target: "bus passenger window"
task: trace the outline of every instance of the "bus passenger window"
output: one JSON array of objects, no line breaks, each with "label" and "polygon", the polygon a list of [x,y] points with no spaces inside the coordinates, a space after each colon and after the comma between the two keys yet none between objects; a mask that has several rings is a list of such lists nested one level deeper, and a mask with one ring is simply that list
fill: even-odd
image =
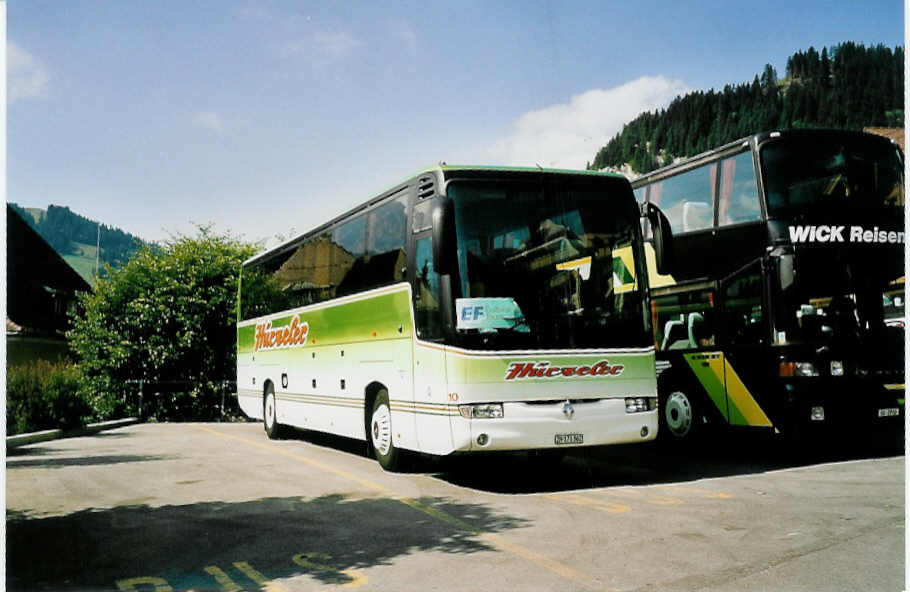
[{"label": "bus passenger window", "polygon": [[665,179],[650,186],[649,200],[660,207],[667,216],[675,233],[705,230],[713,227],[714,196],[717,164],[710,164]]},{"label": "bus passenger window", "polygon": [[383,205],[368,214],[368,238],[366,263],[361,273],[363,288],[370,289],[403,281],[406,268],[406,245],[407,231],[406,198],[399,198]]},{"label": "bus passenger window", "polygon": [[735,156],[724,160],[721,167],[721,184],[719,204],[719,225],[728,225],[761,220],[761,215],[754,169],[751,152],[744,152]]},{"label": "bus passenger window", "polygon": [[364,289],[362,268],[365,263],[366,249],[365,243],[366,233],[366,220],[365,216],[359,216],[335,228],[331,235],[331,266],[330,279],[335,289],[335,297],[355,292]]},{"label": "bus passenger window", "polygon": [[433,339],[442,337],[439,300],[439,277],[434,268],[433,259],[432,240],[430,236],[416,240],[414,296],[415,294],[415,319],[418,336],[423,339]]}]

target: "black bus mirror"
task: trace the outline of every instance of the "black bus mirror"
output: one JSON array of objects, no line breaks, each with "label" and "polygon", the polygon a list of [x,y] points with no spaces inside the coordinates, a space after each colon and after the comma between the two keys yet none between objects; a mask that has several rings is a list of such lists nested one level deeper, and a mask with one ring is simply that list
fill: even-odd
[{"label": "black bus mirror", "polygon": [[671,275],[675,267],[675,249],[671,226],[667,217],[658,207],[650,203],[645,203],[642,207],[644,217],[648,219],[652,232],[657,272],[662,275]]},{"label": "black bus mirror", "polygon": [[434,266],[437,273],[441,275],[454,273],[456,266],[456,240],[454,208],[451,200],[441,199],[434,207],[432,213],[432,239]]}]

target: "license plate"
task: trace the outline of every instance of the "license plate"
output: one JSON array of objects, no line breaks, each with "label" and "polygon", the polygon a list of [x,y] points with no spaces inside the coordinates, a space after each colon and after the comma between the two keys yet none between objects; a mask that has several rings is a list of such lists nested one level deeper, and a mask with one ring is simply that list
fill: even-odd
[{"label": "license plate", "polygon": [[584,444],[584,437],[582,433],[567,433],[565,434],[555,434],[555,438],[554,441],[556,445],[563,445]]},{"label": "license plate", "polygon": [[883,408],[878,410],[878,418],[888,417],[892,417],[899,416],[899,408]]}]

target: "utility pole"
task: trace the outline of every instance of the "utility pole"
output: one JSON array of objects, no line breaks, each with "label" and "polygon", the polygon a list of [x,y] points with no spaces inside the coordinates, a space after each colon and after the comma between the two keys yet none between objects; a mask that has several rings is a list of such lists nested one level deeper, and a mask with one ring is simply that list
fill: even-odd
[{"label": "utility pole", "polygon": [[99,275],[100,246],[100,227],[102,223],[98,222],[97,230],[96,251],[96,263],[95,270],[96,280],[98,279]]}]

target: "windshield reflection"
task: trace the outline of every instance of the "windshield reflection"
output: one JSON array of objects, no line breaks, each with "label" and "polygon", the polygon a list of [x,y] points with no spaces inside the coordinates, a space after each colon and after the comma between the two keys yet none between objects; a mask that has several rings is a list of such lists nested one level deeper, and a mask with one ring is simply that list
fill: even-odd
[{"label": "windshield reflection", "polygon": [[797,259],[795,279],[787,286],[777,304],[779,308],[775,324],[776,342],[781,345],[810,345],[819,353],[826,353],[867,370],[896,371],[903,368],[904,334],[904,277],[896,277],[902,270],[870,269],[854,261],[833,261],[829,252],[826,265],[822,265],[817,257]]},{"label": "windshield reflection", "polygon": [[455,205],[460,293],[456,299],[456,332],[461,344],[493,349],[522,348],[592,348],[649,345],[636,278],[635,239],[639,214],[623,181],[607,178],[591,181],[560,184],[455,182],[447,190]]},{"label": "windshield reflection", "polygon": [[903,207],[904,203],[903,168],[897,148],[879,138],[869,138],[844,134],[832,137],[831,141],[823,141],[816,137],[793,137],[766,145],[761,150],[762,171],[767,197],[769,218],[787,218],[803,212],[812,212],[820,206],[854,209],[860,208],[871,209],[887,206]]}]

